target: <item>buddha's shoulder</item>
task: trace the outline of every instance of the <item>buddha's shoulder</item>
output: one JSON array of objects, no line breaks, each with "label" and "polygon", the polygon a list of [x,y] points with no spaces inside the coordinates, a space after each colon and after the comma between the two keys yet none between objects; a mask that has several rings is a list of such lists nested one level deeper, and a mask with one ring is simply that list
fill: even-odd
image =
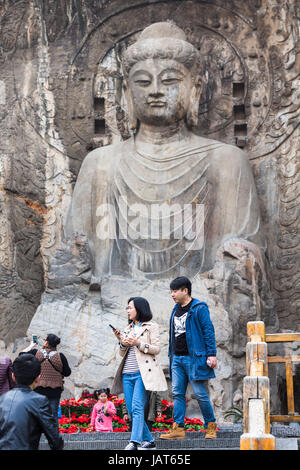
[{"label": "buddha's shoulder", "polygon": [[229,162],[238,164],[239,163],[248,162],[248,157],[245,151],[234,145],[228,144],[217,140],[211,139],[205,137],[194,135],[193,139],[194,143],[200,148],[208,152],[213,160],[217,163],[224,162]]},{"label": "buddha's shoulder", "polygon": [[103,170],[111,168],[128,148],[128,141],[120,142],[102,147],[97,148],[88,153],[84,159],[82,166],[84,166],[86,170],[93,170],[99,168]]}]

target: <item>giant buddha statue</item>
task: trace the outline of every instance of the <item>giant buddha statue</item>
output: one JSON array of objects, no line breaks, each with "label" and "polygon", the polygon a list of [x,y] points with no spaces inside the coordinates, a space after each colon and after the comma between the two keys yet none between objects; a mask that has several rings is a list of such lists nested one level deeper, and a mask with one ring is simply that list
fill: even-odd
[{"label": "giant buddha statue", "polygon": [[[213,381],[211,394],[219,421],[231,404],[234,391],[244,375],[244,361],[238,361],[244,355],[247,321],[261,319],[265,294],[264,265],[261,249],[264,245],[257,194],[247,155],[237,147],[199,136],[195,132],[202,86],[201,59],[197,49],[188,42],[184,32],[171,22],[152,24],[142,32],[137,42],[127,48],[123,56],[124,88],[128,105],[128,114],[132,135],[128,140],[93,150],[84,159],[78,176],[65,226],[65,236],[54,254],[48,273],[47,287],[27,333],[43,335],[53,330],[61,338],[72,364],[72,376],[65,383],[70,394],[79,394],[83,387],[97,388],[111,382],[119,362],[116,343],[112,339],[109,323],[121,329],[127,325],[127,316],[124,311],[128,297],[139,295],[148,298],[161,330],[161,362],[166,373],[168,369],[168,348],[169,314],[174,304],[168,294],[170,280],[179,275],[187,275],[193,280],[193,295],[208,303],[216,331],[219,367],[217,380]],[[273,308],[266,309],[264,304],[264,312],[274,312]]]},{"label": "giant buddha statue", "polygon": [[154,24],[144,29],[137,41],[126,50],[123,57],[124,89],[127,98],[129,119],[132,137],[125,141],[93,150],[84,159],[76,184],[66,225],[66,234],[70,236],[76,231],[86,234],[91,254],[94,279],[101,279],[105,275],[125,275],[134,278],[167,278],[183,275],[194,276],[212,269],[218,248],[228,239],[235,238],[252,242],[260,247],[264,244],[261,228],[259,206],[252,172],[245,152],[237,147],[196,135],[192,129],[197,125],[199,102],[202,88],[201,61],[198,50],[188,42],[184,32],[171,21]]}]

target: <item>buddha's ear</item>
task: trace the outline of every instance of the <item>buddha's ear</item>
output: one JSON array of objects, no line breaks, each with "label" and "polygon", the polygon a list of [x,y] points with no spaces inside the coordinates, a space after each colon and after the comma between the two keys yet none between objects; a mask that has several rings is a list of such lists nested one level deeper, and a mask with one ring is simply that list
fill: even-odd
[{"label": "buddha's ear", "polygon": [[198,124],[198,117],[199,107],[202,89],[202,82],[201,77],[198,76],[195,80],[194,83],[190,96],[189,106],[186,119],[187,125],[189,128],[196,127]]},{"label": "buddha's ear", "polygon": [[138,121],[135,114],[134,109],[132,95],[127,83],[125,79],[123,82],[123,87],[127,104],[128,114],[128,120],[129,128],[131,131],[135,131],[137,129],[138,125]]}]

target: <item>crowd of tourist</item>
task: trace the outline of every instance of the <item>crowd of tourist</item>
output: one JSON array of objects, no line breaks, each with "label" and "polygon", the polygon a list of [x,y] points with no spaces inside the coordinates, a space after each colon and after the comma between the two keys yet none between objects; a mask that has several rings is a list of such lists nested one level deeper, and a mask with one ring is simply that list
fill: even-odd
[{"label": "crowd of tourist", "polygon": [[[0,450],[38,450],[40,437],[44,433],[52,450],[63,449],[63,440],[59,433],[58,419],[60,398],[64,388],[64,378],[71,375],[71,370],[66,356],[57,350],[61,338],[53,334],[48,334],[39,350],[36,338],[12,363],[10,358],[0,356]],[[160,439],[185,439],[184,421],[186,409],[186,391],[189,382],[204,418],[205,438],[216,438],[216,420],[207,389],[208,380],[215,377],[214,370],[217,364],[214,327],[206,304],[192,297],[192,286],[190,280],[184,276],[173,280],[170,285],[171,295],[175,303],[170,319],[169,341],[170,377],[172,384],[172,393],[174,404],[174,423],[172,429],[160,435]],[[153,320],[153,316],[149,302],[143,297],[131,297],[127,304],[128,326],[122,331],[112,326],[113,332],[119,344],[119,351],[122,358],[111,387],[113,394],[124,393],[125,403],[124,415],[131,423],[131,438],[124,450],[151,450],[157,448],[151,432],[151,424],[161,413],[161,393],[168,391],[167,382],[158,358],[160,350],[160,335],[158,323]],[[94,397],[97,401],[94,406],[91,417],[91,427],[96,432],[112,432],[112,417],[117,413],[114,404],[109,400],[110,388],[106,387],[95,390]]]}]

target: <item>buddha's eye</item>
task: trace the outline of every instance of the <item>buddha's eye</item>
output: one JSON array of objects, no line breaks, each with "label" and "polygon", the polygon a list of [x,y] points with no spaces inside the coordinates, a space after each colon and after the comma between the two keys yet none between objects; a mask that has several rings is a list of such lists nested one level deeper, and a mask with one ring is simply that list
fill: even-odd
[{"label": "buddha's eye", "polygon": [[170,85],[178,83],[181,81],[181,78],[177,77],[171,77],[167,78],[163,78],[162,80],[162,83],[165,85]]},{"label": "buddha's eye", "polygon": [[138,86],[146,87],[150,85],[151,83],[151,81],[146,79],[137,79],[136,81],[135,79],[135,84],[140,85]]}]

